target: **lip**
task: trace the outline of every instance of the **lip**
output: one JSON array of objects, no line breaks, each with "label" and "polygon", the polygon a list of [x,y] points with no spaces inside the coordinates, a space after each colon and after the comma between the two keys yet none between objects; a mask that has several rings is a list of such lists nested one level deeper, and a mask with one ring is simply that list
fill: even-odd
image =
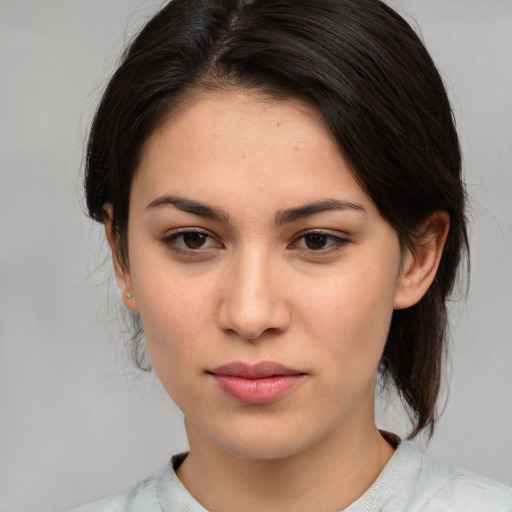
[{"label": "lip", "polygon": [[241,362],[234,362],[222,365],[208,372],[213,376],[214,380],[224,394],[238,402],[253,405],[261,405],[274,402],[290,391],[305,377],[304,373],[275,362],[265,361],[255,364],[249,364]]}]

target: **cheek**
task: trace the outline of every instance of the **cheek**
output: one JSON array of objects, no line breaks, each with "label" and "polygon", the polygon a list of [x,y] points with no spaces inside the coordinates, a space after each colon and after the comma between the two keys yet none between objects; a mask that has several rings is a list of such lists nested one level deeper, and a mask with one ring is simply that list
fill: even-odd
[{"label": "cheek", "polygon": [[158,289],[149,290],[147,296],[143,294],[140,311],[148,351],[156,374],[169,395],[178,405],[182,409],[188,403],[196,403],[200,397],[194,394],[194,387],[188,384],[198,378],[208,361],[204,357],[206,350],[204,343],[208,338],[205,334],[210,329],[210,325],[205,319],[207,312],[200,300],[195,299],[185,292],[183,288],[175,286],[171,292],[163,295],[158,293]]},{"label": "cheek", "polygon": [[160,367],[178,367],[180,361],[187,360],[197,351],[202,340],[208,339],[205,333],[211,332],[214,295],[208,280],[188,278],[176,279],[176,271],[171,272],[166,264],[159,264],[154,259],[151,265],[134,264],[132,268],[133,285],[149,351],[156,370]]},{"label": "cheek", "polygon": [[369,271],[363,272],[357,272],[349,271],[345,274],[339,273],[299,292],[301,307],[309,319],[309,323],[321,329],[337,331],[341,335],[350,333],[362,335],[368,333],[358,340],[362,342],[367,338],[372,339],[371,333],[387,332],[393,309],[394,288],[394,280],[388,278],[386,273]]},{"label": "cheek", "polygon": [[361,272],[350,271],[344,275],[340,273],[318,286],[309,289],[309,294],[302,293],[302,305],[304,328],[309,331],[308,338],[313,339],[315,344],[315,354],[321,355],[324,365],[324,369],[328,369],[328,380],[324,383],[326,387],[339,386],[332,392],[339,392],[339,388],[351,389],[355,392],[355,388],[372,385],[386,341],[393,310],[394,280],[389,278],[387,273],[369,271]]}]

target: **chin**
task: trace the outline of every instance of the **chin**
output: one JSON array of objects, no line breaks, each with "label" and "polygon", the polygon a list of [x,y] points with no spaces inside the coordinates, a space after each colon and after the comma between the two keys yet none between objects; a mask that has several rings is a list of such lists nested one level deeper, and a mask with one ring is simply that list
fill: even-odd
[{"label": "chin", "polygon": [[302,423],[295,429],[266,424],[259,427],[254,424],[246,428],[228,429],[219,436],[210,437],[218,447],[235,456],[241,458],[259,460],[269,460],[284,459],[301,453],[317,443],[323,436],[317,432],[309,432]]}]

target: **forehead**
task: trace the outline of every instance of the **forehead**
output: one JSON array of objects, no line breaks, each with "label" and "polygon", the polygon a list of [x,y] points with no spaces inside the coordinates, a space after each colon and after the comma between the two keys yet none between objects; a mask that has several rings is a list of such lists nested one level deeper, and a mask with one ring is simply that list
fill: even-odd
[{"label": "forehead", "polygon": [[213,197],[231,195],[245,195],[254,199],[254,195],[280,197],[283,202],[289,198],[303,202],[331,195],[333,190],[343,195],[349,194],[354,202],[368,201],[367,196],[357,184],[324,120],[314,107],[297,98],[278,100],[253,92],[237,90],[195,93],[189,96],[160,123],[143,146],[140,163],[132,187],[149,199],[150,195],[183,193]]},{"label": "forehead", "polygon": [[259,146],[260,150],[267,148],[269,140],[273,139],[275,144],[292,141],[298,150],[307,142],[319,141],[331,143],[334,150],[337,144],[321,114],[313,105],[302,99],[293,97],[278,100],[260,91],[233,88],[210,91],[196,90],[187,91],[180,96],[168,113],[163,117],[143,147],[143,155],[147,155],[151,141],[163,136],[175,141],[181,136],[183,140],[193,134],[187,141],[197,147],[200,145],[213,151],[217,147],[224,152],[225,147],[219,148],[219,142],[231,138],[231,147],[241,149],[253,149],[264,141],[268,143],[263,147]]}]

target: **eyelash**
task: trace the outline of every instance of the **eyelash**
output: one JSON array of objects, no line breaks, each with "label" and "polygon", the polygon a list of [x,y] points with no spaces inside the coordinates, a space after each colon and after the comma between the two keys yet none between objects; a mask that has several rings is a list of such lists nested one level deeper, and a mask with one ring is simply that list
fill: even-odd
[{"label": "eyelash", "polygon": [[[306,251],[310,254],[317,256],[328,254],[339,249],[351,241],[346,238],[340,237],[321,230],[311,230],[300,234],[294,239],[291,245],[293,249],[297,250]],[[208,247],[199,247],[195,249],[188,247],[180,247],[177,243],[178,239],[187,235],[192,235],[196,234],[204,237],[205,240],[209,239],[214,240],[216,239],[208,232],[198,229],[185,228],[168,235],[161,239],[163,244],[175,252],[189,256],[199,255],[211,247],[217,248],[223,245],[219,242]],[[317,236],[322,237],[327,241],[332,243],[326,248],[322,247],[318,249],[313,249],[305,247],[297,247],[296,245],[300,240],[304,240],[309,236]]]},{"label": "eyelash", "polygon": [[[207,232],[199,229],[186,228],[175,232],[168,235],[162,238],[162,242],[165,246],[178,253],[183,254],[189,256],[193,256],[205,251],[205,248],[202,247],[195,249],[188,247],[183,246],[183,247],[178,246],[177,241],[180,237],[183,237],[187,235],[191,235],[195,234],[200,235],[207,239],[216,240],[213,236]],[[221,246],[220,242],[214,245],[216,248]]]},{"label": "eyelash", "polygon": [[296,249],[306,251],[311,254],[316,256],[320,256],[328,254],[332,252],[341,249],[345,245],[351,241],[346,238],[334,235],[332,233],[326,232],[322,230],[311,230],[300,234],[296,237],[292,243],[296,245],[299,240],[305,240],[309,236],[317,236],[325,238],[326,242],[332,242],[327,248],[321,248],[317,250],[305,247],[296,247]]}]

